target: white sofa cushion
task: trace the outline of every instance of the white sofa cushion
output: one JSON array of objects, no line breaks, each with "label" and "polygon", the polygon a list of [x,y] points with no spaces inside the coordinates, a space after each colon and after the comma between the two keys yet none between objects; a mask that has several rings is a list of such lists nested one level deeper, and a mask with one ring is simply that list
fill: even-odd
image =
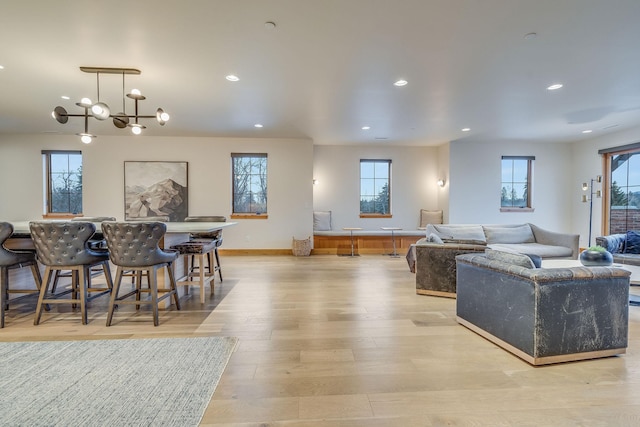
[{"label": "white sofa cushion", "polygon": [[431,233],[435,234],[445,242],[452,240],[459,241],[465,241],[481,243],[485,243],[486,241],[485,235],[481,225],[443,225],[429,224],[426,229],[427,238]]},{"label": "white sofa cushion", "polygon": [[507,244],[530,243],[535,243],[535,238],[529,224],[521,224],[523,225],[505,226],[501,226],[497,225],[493,226],[482,226],[488,244]]}]

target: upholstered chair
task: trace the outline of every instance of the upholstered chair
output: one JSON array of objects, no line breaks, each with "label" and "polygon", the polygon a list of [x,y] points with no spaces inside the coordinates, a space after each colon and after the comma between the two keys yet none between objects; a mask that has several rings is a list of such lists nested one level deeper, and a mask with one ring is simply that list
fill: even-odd
[{"label": "upholstered chair", "polygon": [[[5,311],[9,305],[9,293],[31,294],[39,292],[42,280],[40,272],[36,260],[35,253],[30,251],[16,251],[5,248],[4,243],[12,236],[14,228],[12,224],[7,222],[0,222],[0,321],[0,328],[4,328],[5,320]],[[29,266],[35,282],[35,289],[10,289],[9,284],[9,270]]]},{"label": "upholstered chair", "polygon": [[[159,322],[158,313],[159,303],[163,300],[173,296],[176,307],[179,311],[180,306],[173,269],[173,263],[179,256],[177,252],[162,250],[159,245],[166,232],[166,225],[161,222],[102,222],[103,237],[105,237],[111,261],[117,268],[114,288],[109,305],[106,325],[111,326],[114,310],[117,305],[124,304],[135,304],[137,310],[143,304],[152,306],[154,326],[158,326]],[[123,275],[127,271],[133,271],[137,276],[135,289],[123,295],[118,295]],[[169,288],[158,288],[158,271],[165,267],[169,278]],[[146,275],[147,288],[142,287],[143,272]],[[143,293],[149,294],[149,299],[145,300],[140,299]],[[136,300],[126,300],[134,295]]]},{"label": "upholstered chair", "polygon": [[[49,221],[35,221],[29,223],[31,235],[36,252],[38,261],[46,267],[41,287],[35,315],[34,324],[39,325],[43,306],[47,304],[65,304],[80,305],[82,324],[87,324],[87,303],[100,296],[110,293],[112,289],[112,282],[108,254],[103,251],[95,251],[89,247],[89,242],[96,230],[95,224],[90,222],[72,221],[53,222]],[[58,293],[55,284],[49,289],[52,275],[56,270],[71,271],[72,280],[71,288]],[[107,283],[104,287],[89,287],[91,268],[101,266]],[[71,299],[63,298],[71,293]]]},{"label": "upholstered chair", "polygon": [[[223,280],[221,266],[218,252],[218,248],[221,246],[223,241],[222,230],[217,230],[210,233],[191,233],[191,241],[196,241],[201,240],[214,242],[214,250],[208,254],[206,267],[209,273],[213,275],[217,270],[221,282]],[[185,218],[185,222],[226,222],[226,216],[190,216]],[[193,259],[191,264],[193,267]],[[215,258],[215,264],[214,261],[214,256]]]}]

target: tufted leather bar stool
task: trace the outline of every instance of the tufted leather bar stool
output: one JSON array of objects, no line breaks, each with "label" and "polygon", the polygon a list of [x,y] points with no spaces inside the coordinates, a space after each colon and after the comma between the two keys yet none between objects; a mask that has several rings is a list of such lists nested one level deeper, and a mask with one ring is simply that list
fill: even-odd
[{"label": "tufted leather bar stool", "polygon": [[[118,304],[135,304],[137,309],[143,304],[152,304],[154,326],[159,326],[158,313],[159,302],[173,296],[176,307],[180,311],[180,306],[173,269],[173,263],[179,256],[177,252],[171,252],[160,249],[159,244],[166,232],[166,225],[161,222],[102,222],[102,228],[107,244],[111,261],[117,268],[115,283],[110,302],[106,325],[111,326],[114,309]],[[124,271],[132,271],[138,274],[134,290],[121,296],[118,295]],[[169,288],[158,289],[157,277],[158,271],[165,266],[170,280]],[[148,288],[142,288],[142,272],[146,273]],[[150,300],[142,301],[141,296],[142,292],[150,294]],[[126,301],[126,299],[135,295],[135,301]],[[164,293],[159,297],[157,293]]]},{"label": "tufted leather bar stool", "polygon": [[[30,251],[14,251],[4,247],[4,243],[12,236],[14,229],[12,224],[7,222],[0,222],[0,328],[4,328],[5,322],[5,310],[8,309],[9,301],[9,293],[31,294],[35,293],[39,293],[42,280],[39,268],[36,261],[35,253]],[[35,284],[35,289],[9,289],[9,269],[25,267],[30,266]]]},{"label": "tufted leather bar stool", "polygon": [[[218,248],[222,245],[223,239],[222,234],[222,230],[217,230],[210,233],[192,233],[190,237],[192,241],[210,241],[214,243],[214,250],[207,255],[207,267],[209,274],[214,275],[216,270],[219,275],[220,281],[223,281],[220,261],[218,252]],[[185,222],[226,222],[226,216],[190,216],[185,218]],[[192,267],[193,265],[193,257],[192,259]],[[215,258],[215,264],[214,261],[214,256]]]},{"label": "tufted leather bar stool", "polygon": [[[89,246],[89,242],[96,230],[96,225],[90,222],[72,221],[34,221],[29,223],[30,231],[38,261],[45,266],[45,270],[35,314],[34,325],[39,324],[44,304],[65,304],[80,305],[82,324],[87,324],[87,302],[112,291],[112,280],[109,265],[108,252],[92,250]],[[49,290],[52,273],[58,270],[71,271],[72,279],[72,288],[56,293],[55,285]],[[106,287],[89,287],[89,278],[91,274],[91,269],[96,266],[102,266],[106,281]],[[62,298],[70,293],[72,298]]]}]

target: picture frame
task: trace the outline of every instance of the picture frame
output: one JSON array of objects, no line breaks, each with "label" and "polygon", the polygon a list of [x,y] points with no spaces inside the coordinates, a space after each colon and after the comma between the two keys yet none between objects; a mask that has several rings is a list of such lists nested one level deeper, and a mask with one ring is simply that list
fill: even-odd
[{"label": "picture frame", "polygon": [[170,222],[182,222],[188,215],[188,162],[182,161],[124,161],[124,196],[125,220],[137,220],[149,217],[168,216]]}]

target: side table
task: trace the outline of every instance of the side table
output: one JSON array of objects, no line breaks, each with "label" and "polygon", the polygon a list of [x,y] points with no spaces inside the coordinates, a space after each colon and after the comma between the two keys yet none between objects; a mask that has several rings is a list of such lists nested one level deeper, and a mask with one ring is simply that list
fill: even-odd
[{"label": "side table", "polygon": [[392,242],[393,246],[393,253],[388,255],[392,257],[399,257],[396,250],[395,236],[394,233],[395,231],[402,230],[402,228],[396,227],[381,227],[381,229],[387,231],[391,231]]},{"label": "side table", "polygon": [[358,227],[344,227],[343,230],[348,231],[350,231],[351,245],[351,253],[349,254],[339,254],[339,256],[349,256],[353,257],[356,256],[360,256],[354,252],[354,246],[353,231],[356,230],[362,230],[362,228]]}]

